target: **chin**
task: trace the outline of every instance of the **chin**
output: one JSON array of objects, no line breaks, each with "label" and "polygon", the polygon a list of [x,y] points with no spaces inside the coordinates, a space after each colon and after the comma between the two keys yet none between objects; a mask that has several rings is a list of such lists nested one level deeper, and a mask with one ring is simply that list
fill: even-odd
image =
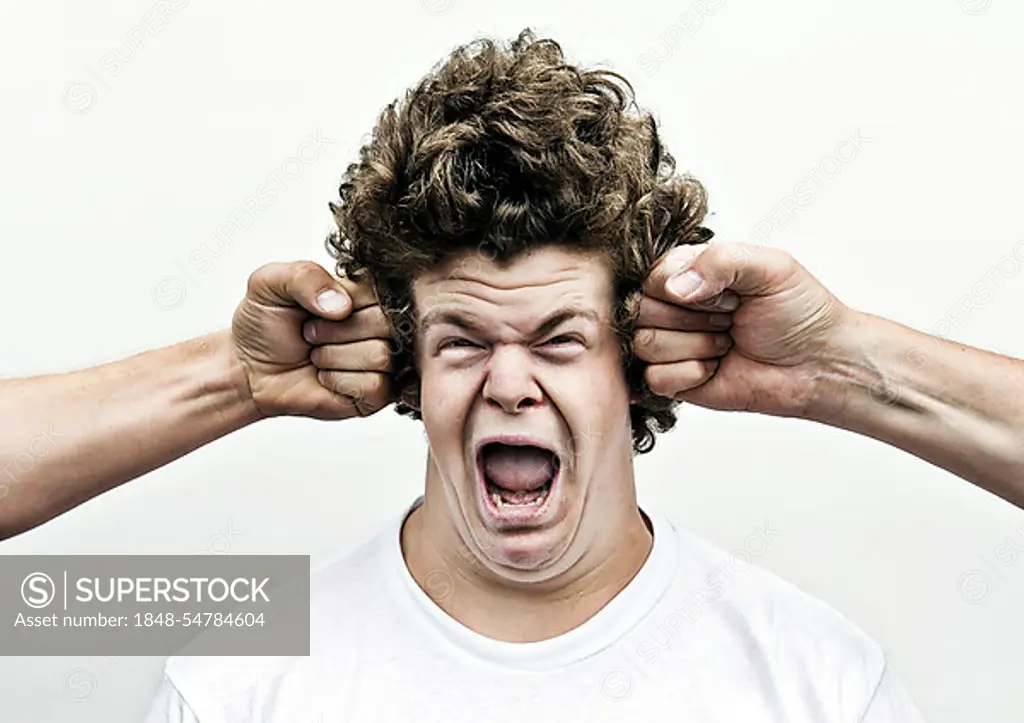
[{"label": "chin", "polygon": [[552,529],[545,534],[531,533],[497,533],[485,529],[484,536],[479,545],[481,552],[489,562],[488,566],[497,572],[537,573],[552,569],[562,558],[572,540],[570,534],[559,534],[560,530]]}]

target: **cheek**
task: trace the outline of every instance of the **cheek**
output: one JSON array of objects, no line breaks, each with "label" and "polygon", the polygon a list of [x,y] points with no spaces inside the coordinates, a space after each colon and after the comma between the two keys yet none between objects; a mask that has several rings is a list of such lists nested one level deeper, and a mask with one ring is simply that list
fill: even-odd
[{"label": "cheek", "polygon": [[620,438],[628,438],[630,397],[622,367],[618,357],[610,354],[610,358],[595,358],[551,379],[549,389],[552,398],[566,422],[577,447],[577,462],[586,466],[592,465],[595,457],[614,456],[621,453]]},{"label": "cheek", "polygon": [[561,390],[561,396],[573,400],[574,406],[581,404],[590,410],[601,409],[620,414],[628,408],[629,397],[624,370],[618,355],[606,350],[601,353],[582,358],[577,363],[563,369],[555,370],[559,380],[551,382]]},{"label": "cheek", "polygon": [[443,438],[459,436],[477,391],[478,385],[473,377],[462,371],[450,369],[439,363],[429,362],[421,367],[420,380],[420,396],[421,414],[428,434],[435,443]]}]

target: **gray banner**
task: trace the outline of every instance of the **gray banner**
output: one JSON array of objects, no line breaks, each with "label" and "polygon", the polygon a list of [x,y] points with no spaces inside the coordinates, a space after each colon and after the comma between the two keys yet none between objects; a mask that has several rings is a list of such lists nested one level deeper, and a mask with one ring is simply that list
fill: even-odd
[{"label": "gray banner", "polygon": [[0,557],[0,655],[23,656],[86,655],[309,655],[309,555],[208,556],[204,555],[28,555]]}]

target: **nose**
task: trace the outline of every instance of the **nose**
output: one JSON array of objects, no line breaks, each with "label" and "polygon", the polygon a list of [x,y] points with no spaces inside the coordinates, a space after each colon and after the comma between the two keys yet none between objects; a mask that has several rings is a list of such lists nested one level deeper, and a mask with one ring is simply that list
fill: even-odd
[{"label": "nose", "polygon": [[488,403],[499,407],[509,414],[517,414],[530,407],[536,406],[542,403],[544,395],[534,375],[533,365],[528,352],[514,345],[500,345],[495,347],[488,362],[487,374],[482,392]]}]

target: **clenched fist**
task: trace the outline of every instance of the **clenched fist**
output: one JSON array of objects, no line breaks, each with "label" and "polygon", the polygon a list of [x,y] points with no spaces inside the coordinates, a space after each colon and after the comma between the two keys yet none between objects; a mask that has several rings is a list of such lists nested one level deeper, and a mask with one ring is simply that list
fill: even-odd
[{"label": "clenched fist", "polygon": [[[651,363],[645,373],[648,384],[656,394],[714,409],[730,411],[750,411],[780,416],[807,417],[820,397],[821,380],[826,377],[839,337],[853,325],[854,313],[825,288],[808,270],[783,250],[738,243],[716,242],[671,250],[652,270],[645,285],[636,340],[637,355]],[[727,331],[709,332],[707,311],[730,311]]]},{"label": "clenched fist", "polygon": [[370,415],[390,402],[391,351],[388,324],[368,283],[336,278],[317,263],[308,262],[272,263],[260,268],[249,277],[247,293],[233,316],[232,335],[237,353],[247,375],[251,396],[261,414],[266,417],[289,415],[331,420]]}]

